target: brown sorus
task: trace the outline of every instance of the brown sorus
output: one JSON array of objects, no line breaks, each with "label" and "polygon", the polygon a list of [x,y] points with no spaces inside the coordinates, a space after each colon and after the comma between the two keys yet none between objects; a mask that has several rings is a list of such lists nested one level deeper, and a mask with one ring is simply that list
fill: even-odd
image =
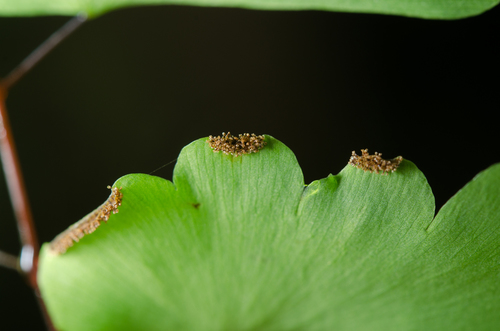
[{"label": "brown sorus", "polygon": [[263,135],[258,135],[246,133],[235,136],[228,132],[227,134],[223,132],[221,136],[209,136],[207,142],[215,153],[221,151],[225,154],[229,155],[233,155],[237,157],[244,154],[256,153],[260,150],[266,145],[265,138]]},{"label": "brown sorus", "polygon": [[368,149],[361,149],[362,154],[359,156],[353,151],[348,164],[360,169],[367,171],[385,174],[396,171],[398,167],[403,159],[401,156],[395,158],[390,160],[386,160],[382,158],[382,154],[375,152],[375,154],[371,156],[368,152]]},{"label": "brown sorus", "polygon": [[[102,221],[107,222],[111,213],[118,213],[118,207],[121,205],[122,197],[121,189],[113,188],[110,196],[101,206],[78,222],[69,227],[69,228],[57,236],[50,244],[50,250],[56,254],[64,254],[69,247],[73,246],[74,242],[78,242],[84,235],[94,232],[100,225]],[[111,187],[107,186],[110,190]]]}]

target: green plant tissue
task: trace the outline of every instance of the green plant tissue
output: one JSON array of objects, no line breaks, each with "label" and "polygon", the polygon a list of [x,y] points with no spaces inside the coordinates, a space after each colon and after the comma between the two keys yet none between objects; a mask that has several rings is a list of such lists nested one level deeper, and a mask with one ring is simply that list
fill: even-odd
[{"label": "green plant tissue", "polygon": [[174,171],[173,182],[140,173],[121,177],[114,185],[123,195],[119,211],[92,233],[83,237],[63,254],[56,255],[45,243],[40,257],[38,278],[42,296],[57,328],[62,331],[93,330],[350,330],[500,330],[500,164],[496,164],[478,175],[449,201],[435,217],[434,197],[424,176],[412,162],[403,160],[397,171],[385,175],[367,172],[348,165],[337,175],[332,175],[305,186],[302,172],[293,153],[283,144],[270,136],[265,136],[267,144],[260,152],[237,157],[213,152],[205,139],[196,140],[182,150]]},{"label": "green plant tissue", "polygon": [[425,1],[417,0],[325,0],[97,0],[92,1],[83,0],[0,0],[0,16],[66,15],[75,15],[83,12],[91,16],[95,17],[116,9],[132,6],[157,5],[179,5],[217,7],[230,7],[265,10],[316,10],[369,13],[398,15],[431,19],[456,19],[478,15],[496,6],[500,0],[469,0],[465,1],[449,0],[429,0]]}]

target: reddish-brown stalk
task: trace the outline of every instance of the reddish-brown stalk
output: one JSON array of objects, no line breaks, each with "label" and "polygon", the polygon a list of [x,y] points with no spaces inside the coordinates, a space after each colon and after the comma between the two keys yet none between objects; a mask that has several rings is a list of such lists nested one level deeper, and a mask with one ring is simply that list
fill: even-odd
[{"label": "reddish-brown stalk", "polygon": [[15,146],[14,140],[10,126],[5,103],[6,93],[4,87],[0,84],[0,154],[3,168],[6,178],[8,189],[17,222],[22,248],[20,259],[20,266],[21,272],[25,274],[30,285],[33,289],[41,309],[47,326],[49,330],[56,330],[52,323],[40,294],[36,277],[37,270],[39,246],[37,236],[27,195],[20,165]]},{"label": "reddish-brown stalk", "polygon": [[[42,59],[62,41],[86,21],[86,15],[77,15],[52,35],[23,61],[4,79],[0,80],[0,154],[2,165],[18,228],[22,249],[19,259],[19,271],[25,275],[34,292],[42,311],[47,327],[51,331],[56,330],[52,323],[40,294],[36,276],[39,250],[39,244],[28,198],[9,120],[6,105],[6,100],[9,89],[13,86]],[[15,257],[0,251],[5,267],[15,268]]]}]

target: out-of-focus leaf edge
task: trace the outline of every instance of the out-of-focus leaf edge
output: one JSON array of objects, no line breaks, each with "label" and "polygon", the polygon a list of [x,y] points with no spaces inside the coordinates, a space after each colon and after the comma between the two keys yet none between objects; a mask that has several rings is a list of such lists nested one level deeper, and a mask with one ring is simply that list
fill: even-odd
[{"label": "out-of-focus leaf edge", "polygon": [[394,15],[430,19],[442,19],[447,20],[464,18],[479,15],[499,4],[500,0],[482,0],[456,4],[452,1],[434,1],[430,2],[414,1],[379,1],[375,3],[371,1],[308,1],[278,0],[271,1],[265,0],[157,0],[120,0],[98,1],[66,1],[24,0],[15,1],[9,0],[0,0],[0,16],[28,16],[51,15],[63,15],[72,16],[82,12],[86,13],[91,17],[96,17],[116,9],[133,6],[156,5],[179,5],[213,7],[224,7],[263,10],[314,10]]}]

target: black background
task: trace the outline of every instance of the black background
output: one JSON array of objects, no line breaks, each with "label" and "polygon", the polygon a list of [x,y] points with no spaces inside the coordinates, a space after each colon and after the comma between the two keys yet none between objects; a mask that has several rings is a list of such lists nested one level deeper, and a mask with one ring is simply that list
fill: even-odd
[{"label": "black background", "polygon": [[[427,177],[439,208],[477,173],[498,161],[498,134],[500,55],[499,47],[500,11],[498,7],[480,16],[456,21],[435,21],[389,16],[308,11],[302,12],[257,11],[234,9],[165,6],[118,10],[88,22],[55,50],[11,90],[7,102],[40,240],[45,243],[104,201],[110,192],[105,187],[123,175],[136,172],[148,173],[176,158],[182,147],[195,139],[224,131],[266,133],[278,138],[294,151],[303,170],[307,183],[339,171],[347,164],[351,151],[363,148],[384,153],[385,158],[401,155],[417,164]],[[67,21],[68,17],[38,17],[34,18],[0,18],[0,75],[4,76],[48,36]],[[0,268],[0,330],[43,330],[42,320],[32,293],[18,274]],[[20,247],[3,176],[0,180],[0,249],[17,255]],[[154,174],[171,179],[172,164]]]}]

